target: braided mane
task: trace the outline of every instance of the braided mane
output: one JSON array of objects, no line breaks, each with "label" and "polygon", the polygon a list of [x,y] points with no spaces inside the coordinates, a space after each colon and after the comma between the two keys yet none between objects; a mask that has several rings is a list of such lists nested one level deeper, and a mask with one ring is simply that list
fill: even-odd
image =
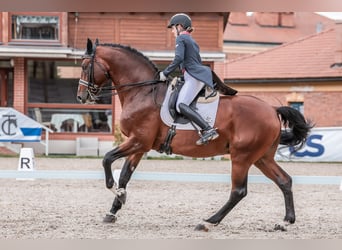
[{"label": "braided mane", "polygon": [[157,71],[159,70],[155,64],[146,56],[142,53],[136,49],[129,46],[124,45],[120,44],[117,44],[105,43],[103,44],[99,44],[99,46],[105,46],[110,47],[123,49],[131,53],[132,53],[140,58],[144,59],[147,62]]}]

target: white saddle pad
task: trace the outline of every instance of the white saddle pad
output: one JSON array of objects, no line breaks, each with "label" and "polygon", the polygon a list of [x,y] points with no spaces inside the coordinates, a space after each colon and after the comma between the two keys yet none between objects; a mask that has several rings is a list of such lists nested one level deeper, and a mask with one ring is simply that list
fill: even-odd
[{"label": "white saddle pad", "polygon": [[[162,121],[168,126],[175,124],[177,129],[186,130],[196,130],[190,122],[185,124],[175,123],[171,115],[170,114],[168,107],[170,96],[172,92],[172,88],[171,83],[167,91],[165,98],[162,105],[160,113]],[[214,101],[210,102],[202,103],[197,102],[196,105],[197,110],[196,111],[208,122],[210,126],[214,126],[214,125],[216,118],[217,111],[219,100],[218,96],[216,97]]]}]

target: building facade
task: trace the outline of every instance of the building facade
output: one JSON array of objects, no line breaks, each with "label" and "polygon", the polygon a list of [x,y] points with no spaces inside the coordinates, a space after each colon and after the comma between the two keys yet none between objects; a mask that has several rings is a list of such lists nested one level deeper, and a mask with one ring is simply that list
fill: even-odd
[{"label": "building facade", "polygon": [[330,19],[313,12],[231,12],[223,35],[224,43],[224,52],[227,53],[227,59],[232,60],[238,57],[261,52],[288,42],[291,42],[300,38],[312,35],[312,34],[319,33],[333,27],[334,21]]},{"label": "building facade", "polygon": [[242,57],[229,61],[226,65],[226,72],[225,82],[231,86],[239,90],[239,94],[245,94],[255,96],[275,106],[291,106],[301,111],[306,118],[310,119],[315,123],[316,127],[342,127],[342,100],[340,97],[342,94],[342,23],[337,21],[333,27],[324,31],[292,41],[265,51],[247,56]]},{"label": "building facade", "polygon": [[[59,154],[74,154],[76,149],[75,144],[76,138],[83,137],[97,137],[99,141],[99,149],[102,153],[111,149],[115,140],[114,134],[120,117],[121,109],[118,98],[114,96],[106,98],[101,104],[91,105],[83,105],[78,103],[76,99],[76,93],[81,70],[81,58],[85,50],[87,37],[93,40],[99,39],[100,43],[117,43],[127,45],[137,49],[147,56],[162,70],[173,59],[174,51],[174,36],[166,27],[170,18],[175,13],[144,13],[82,12],[0,12],[0,75],[0,106],[5,107],[12,107],[55,131],[50,134],[49,152]],[[211,67],[223,78],[224,74],[223,32],[228,17],[228,13],[190,13],[195,28],[194,37],[200,45],[203,62]],[[44,152],[43,146],[32,145],[37,152]]]}]

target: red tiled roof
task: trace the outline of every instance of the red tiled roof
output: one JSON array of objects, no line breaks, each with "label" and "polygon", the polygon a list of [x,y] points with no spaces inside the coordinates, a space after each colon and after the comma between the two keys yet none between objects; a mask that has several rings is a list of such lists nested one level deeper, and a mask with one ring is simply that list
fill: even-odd
[{"label": "red tiled roof", "polygon": [[265,79],[269,78],[273,79],[280,78],[307,78],[330,77],[342,77],[342,68],[332,68],[331,65],[335,63],[336,48],[336,33],[334,28],[333,28],[326,31],[316,34],[288,43],[287,43],[259,53],[241,57],[230,61],[226,64],[225,77],[226,80],[233,79]]},{"label": "red tiled roof", "polygon": [[[295,12],[293,18],[295,27],[261,26],[256,22],[254,15],[246,17],[246,21],[248,25],[235,25],[228,22],[223,36],[224,41],[239,42],[273,43],[283,43],[293,41],[306,36],[316,33],[316,27],[320,22],[322,25],[322,30],[330,29],[334,25],[334,21],[328,18],[322,16],[315,13],[309,12]],[[232,18],[235,13],[233,11],[231,14]]]}]

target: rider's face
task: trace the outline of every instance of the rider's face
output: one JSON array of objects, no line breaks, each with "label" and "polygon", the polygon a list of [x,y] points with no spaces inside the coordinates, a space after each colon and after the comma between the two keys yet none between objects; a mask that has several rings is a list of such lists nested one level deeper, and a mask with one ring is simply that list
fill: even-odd
[{"label": "rider's face", "polygon": [[178,35],[177,26],[179,25],[173,25],[172,28],[172,30],[171,30],[175,37],[179,36]]}]

